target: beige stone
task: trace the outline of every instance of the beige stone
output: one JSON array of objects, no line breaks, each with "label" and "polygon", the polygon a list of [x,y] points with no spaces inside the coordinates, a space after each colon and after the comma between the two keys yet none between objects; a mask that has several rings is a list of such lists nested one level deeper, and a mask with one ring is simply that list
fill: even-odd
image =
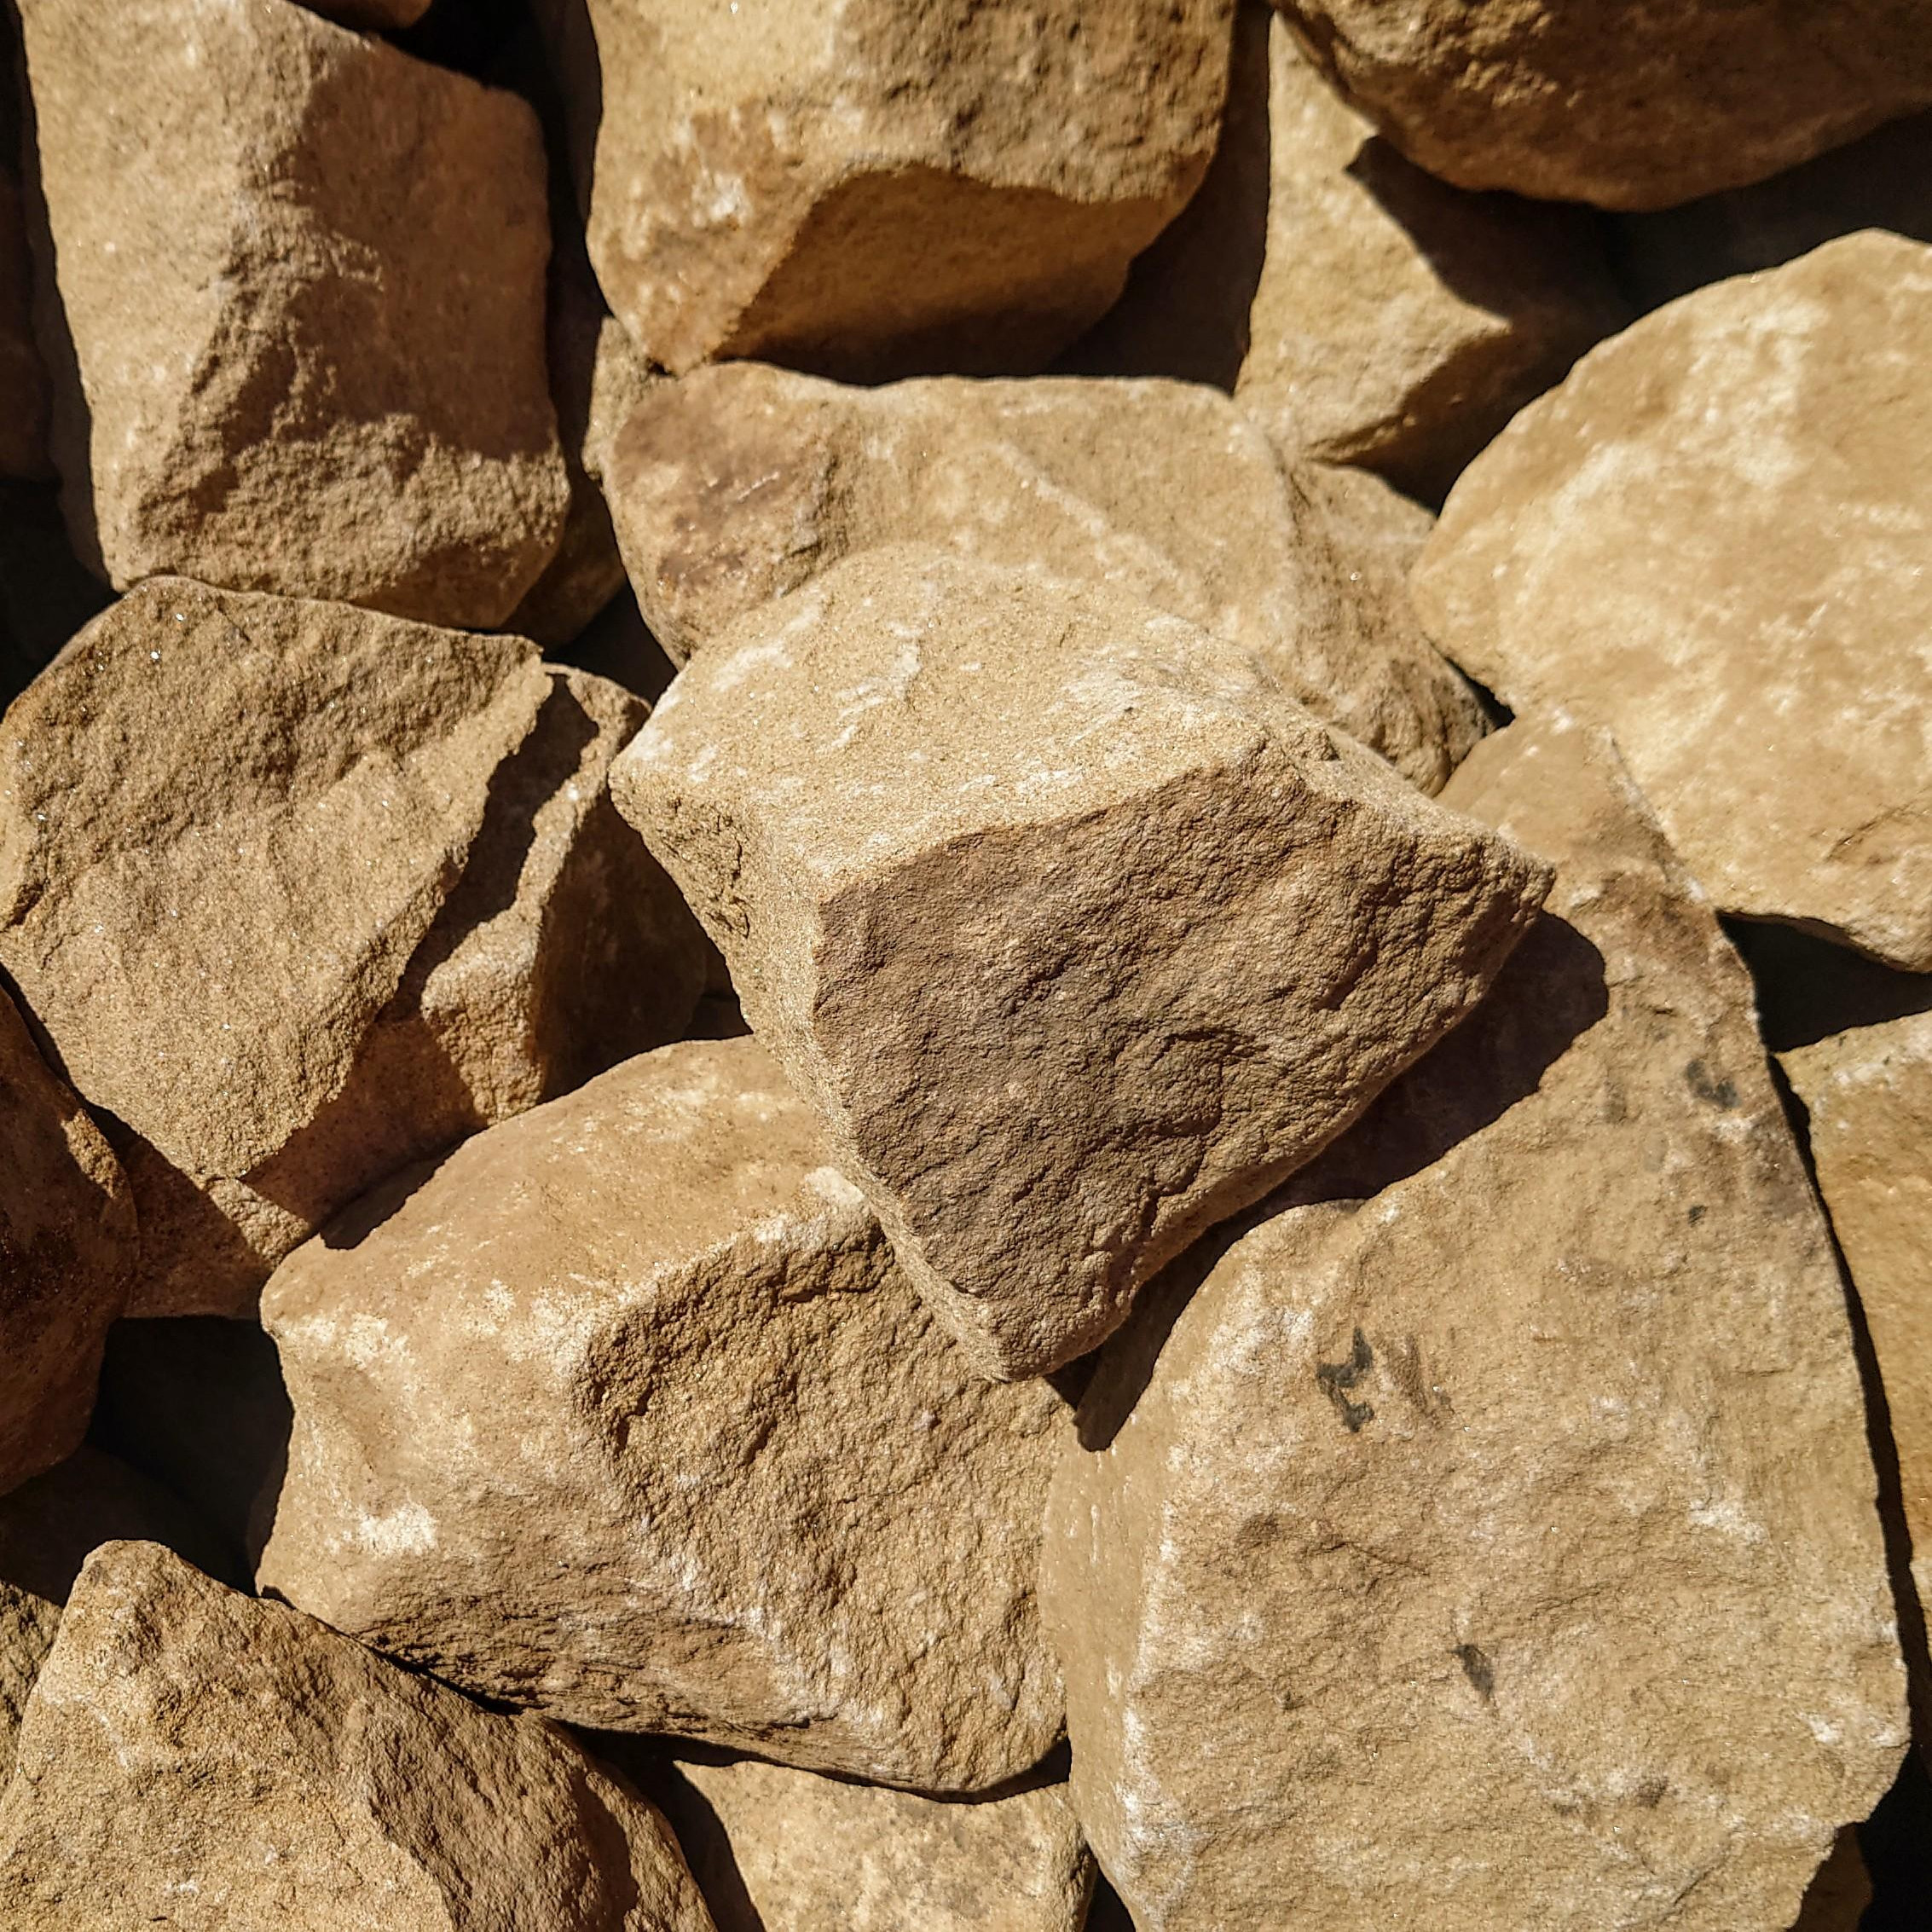
[{"label": "beige stone", "polygon": [[291,1609],[232,1593],[153,1543],[115,1542],[95,1552],[82,1571],[25,1716],[14,1779],[0,1801],[0,1926],[16,1932],[133,1932],[160,1923],[191,1932],[710,1932],[711,1923],[661,1816],[544,1720],[483,1711],[446,1686],[402,1672]]},{"label": "beige stone", "polygon": [[1906,1739],[1901,1670],[1851,1336],[1827,1236],[1756,1039],[1749,979],[1600,733],[1520,722],[1472,753],[1446,795],[1555,859],[1550,905],[1480,1011],[1234,1240],[1189,1258],[1103,1356],[1050,1501],[1042,1604],[1067,1671],[1075,1804],[1101,1862],[1144,1931],[1482,1926],[1488,1932],[1781,1932],[1843,1822],[1864,1818],[1890,1783]]},{"label": "beige stone", "polygon": [[332,24],[287,0],[124,0],[105,11],[84,0],[27,0],[20,9],[62,326],[77,372],[55,395],[55,454],[77,543],[119,587],[169,571],[232,587],[347,600],[417,619],[479,628],[502,622],[545,566],[561,537],[568,489],[544,368],[544,161],[536,119],[525,103]]},{"label": "beige stone", "polygon": [[1780,1056],[1780,1063],[1808,1113],[1810,1143],[1821,1191],[1859,1295],[1882,1380],[1912,1549],[1912,1571],[1921,1604],[1932,1618],[1932,1009],[1842,1033]]},{"label": "beige stone", "polygon": [[620,542],[647,622],[680,662],[737,619],[862,550],[894,542],[928,542],[968,558],[1108,585],[1253,651],[1299,701],[1384,755],[1424,789],[1437,790],[1483,728],[1475,696],[1423,636],[1411,610],[1356,595],[1352,552],[1336,541],[1322,507],[1327,486],[1283,472],[1264,437],[1219,393],[1172,382],[915,380],[868,390],[743,362],[703,369],[645,393],[610,449],[608,477]]},{"label": "beige stone", "polygon": [[410,1194],[403,1183],[282,1264],[262,1300],[296,1412],[288,1466],[259,1582],[333,1625],[462,1687],[599,1728],[669,1732],[926,1790],[983,1788],[1030,1767],[1058,1735],[1061,1691],[1033,1611],[1040,1507],[1068,1413],[1050,1386],[980,1383],[904,1283],[857,1192],[836,1173],[809,1114],[755,1042],[688,1043],[628,1061],[572,1095],[471,1139]]},{"label": "beige stone", "polygon": [[1654,314],[1587,356],[1565,385],[1521,414],[1458,483],[1413,582],[1423,622],[1451,657],[1513,708],[1559,704],[1611,729],[1679,852],[1722,911],[1831,932],[1896,966],[1932,968],[1932,646],[1919,582],[1932,568],[1931,396],[1917,375],[1932,338],[1932,248],[1865,233],[1838,241],[1779,270],[1710,287]]},{"label": "beige stone", "polygon": [[[601,68],[601,112],[590,205],[589,246],[605,294],[650,362],[680,373],[714,357],[754,356],[862,380],[929,371],[1022,372],[1041,367],[1118,297],[1131,259],[1183,205],[1208,165],[1224,95],[1233,0],[1115,0],[1103,10],[1060,0],[1019,13],[963,0],[590,0]],[[598,104],[579,97],[580,120]]]},{"label": "beige stone", "polygon": [[1784,0],[1615,0],[1553,5],[1545,0],[1275,0],[1333,83],[1424,168],[1456,184],[1628,209],[1661,207],[1764,178],[1932,100],[1932,22],[1916,0],[1837,0],[1831,6],[1788,6]]},{"label": "beige stone", "polygon": [[1255,1200],[1312,1154],[1473,1005],[1533,915],[1547,876],[1517,848],[1437,806],[1291,700],[1254,657],[1102,585],[1066,587],[923,549],[868,551],[728,631],[690,664],[612,771],[613,797],[674,876],[726,957],[749,1021],[824,1119],[836,1164],[865,1189],[914,1284],[987,1374],[1042,1373],[1095,1346],[1120,1321],[1137,1286],[1213,1222]]}]

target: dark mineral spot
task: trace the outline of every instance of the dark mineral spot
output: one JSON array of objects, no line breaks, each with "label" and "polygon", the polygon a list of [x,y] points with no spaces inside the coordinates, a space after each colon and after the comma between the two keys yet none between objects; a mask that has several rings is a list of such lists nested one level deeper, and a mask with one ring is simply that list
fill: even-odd
[{"label": "dark mineral spot", "polygon": [[1485,1704],[1494,1704],[1494,1664],[1481,1648],[1471,1644],[1462,1644],[1456,1646],[1455,1653],[1466,1677]]},{"label": "dark mineral spot", "polygon": [[1708,1103],[1726,1110],[1734,1109],[1738,1104],[1738,1095],[1734,1084],[1728,1079],[1713,1079],[1701,1060],[1692,1060],[1685,1069],[1686,1083],[1696,1096]]},{"label": "dark mineral spot", "polygon": [[1316,1380],[1336,1408],[1349,1432],[1358,1432],[1366,1422],[1373,1419],[1375,1412],[1371,1403],[1354,1401],[1346,1394],[1374,1365],[1374,1355],[1359,1327],[1354,1330],[1351,1354],[1344,1362],[1316,1364]]}]

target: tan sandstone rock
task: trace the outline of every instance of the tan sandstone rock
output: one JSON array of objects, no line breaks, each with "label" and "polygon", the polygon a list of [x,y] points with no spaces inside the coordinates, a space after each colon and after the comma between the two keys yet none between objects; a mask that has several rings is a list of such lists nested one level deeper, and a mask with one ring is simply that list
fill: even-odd
[{"label": "tan sandstone rock", "polygon": [[824,1118],[836,1163],[865,1190],[914,1284],[989,1375],[1042,1373],[1093,1347],[1122,1319],[1135,1288],[1212,1223],[1255,1200],[1311,1155],[1473,1004],[1535,912],[1547,876],[1514,847],[1439,807],[1290,700],[1254,657],[1103,586],[1068,587],[920,549],[866,552],[729,631],[688,666],[612,772],[613,796],[675,876],[726,955],[749,1022]]},{"label": "tan sandstone rock", "polygon": [[1108,585],[1253,651],[1299,700],[1383,755],[1425,790],[1436,790],[1484,728],[1475,696],[1422,634],[1410,608],[1359,594],[1353,547],[1339,541],[1325,510],[1326,483],[1283,471],[1265,440],[1220,393],[1173,382],[916,380],[867,390],[748,362],[707,368],[645,393],[610,450],[608,478],[621,547],[652,632],[680,662],[738,618],[860,551],[897,541],[930,543],[972,558]]},{"label": "tan sandstone rock", "polygon": [[1481,1927],[1487,1932],[1782,1932],[1842,1822],[1863,1818],[1889,1784],[1906,1738],[1900,1657],[1849,1328],[1825,1231],[1764,1064],[1746,975],[1600,733],[1520,722],[1472,754],[1447,796],[1556,859],[1550,905],[1478,1014],[1231,1242],[1184,1262],[1104,1356],[1050,1502],[1042,1602],[1067,1674],[1075,1804],[1100,1860],[1143,1930]]},{"label": "tan sandstone rock", "polygon": [[808,1112],[755,1041],[680,1044],[628,1062],[572,1095],[471,1140],[414,1191],[404,1182],[283,1263],[263,1299],[295,1409],[288,1470],[259,1581],[334,1626],[463,1687],[599,1728],[666,1731],[922,1790],[980,1789],[1029,1768],[1058,1734],[1061,1692],[1033,1607],[1040,1508],[1068,1414],[1050,1386],[980,1383],[898,1275],[873,1217],[836,1170]]},{"label": "tan sandstone rock", "polygon": [[76,542],[119,587],[169,571],[233,587],[340,599],[441,623],[486,628],[506,618],[558,546],[569,493],[544,369],[544,267],[547,247],[541,140],[529,107],[281,0],[180,7],[174,0],[127,0],[105,10],[81,0],[26,0],[21,9],[60,311],[78,373],[55,395],[55,450]]},{"label": "tan sandstone rock", "polygon": [[1779,0],[1275,0],[1311,55],[1336,85],[1425,169],[1464,188],[1495,188],[1613,208],[1656,208],[1763,178],[1932,100],[1932,22],[1917,0],[1854,0],[1792,7]]},{"label": "tan sandstone rock", "polygon": [[542,1719],[489,1714],[442,1685],[405,1674],[291,1609],[232,1593],[153,1543],[116,1542],[96,1552],[84,1568],[24,1718],[14,1777],[0,1802],[0,1925],[10,1932],[131,1932],[162,1923],[186,1932],[710,1932],[711,1923],[661,1816]]},{"label": "tan sandstone rock", "polygon": [[606,296],[649,360],[679,373],[716,356],[755,356],[865,380],[938,369],[1021,372],[1041,367],[1118,297],[1131,259],[1183,206],[1208,165],[1224,95],[1233,0],[1116,0],[1102,10],[1061,0],[1022,12],[954,0],[590,0],[601,67],[601,106],[589,223],[590,250]]},{"label": "tan sandstone rock", "polygon": [[1557,703],[1611,729],[1675,846],[1721,910],[1833,932],[1894,965],[1932,969],[1932,646],[1921,587],[1932,567],[1932,485],[1923,456],[1932,435],[1932,396],[1917,374],[1932,340],[1932,249],[1894,237],[1862,233],[1771,273],[1711,286],[1647,317],[1584,359],[1561,389],[1528,408],[1465,474],[1451,497],[1413,582],[1423,622],[1449,655],[1513,708]]}]

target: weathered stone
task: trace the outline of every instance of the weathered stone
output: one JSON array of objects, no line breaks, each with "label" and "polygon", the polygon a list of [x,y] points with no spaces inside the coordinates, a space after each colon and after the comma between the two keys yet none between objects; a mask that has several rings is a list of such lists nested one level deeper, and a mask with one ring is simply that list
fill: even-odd
[{"label": "weathered stone", "polygon": [[1118,297],[1131,259],[1183,205],[1208,165],[1224,94],[1233,0],[1117,0],[1102,10],[1059,0],[1019,15],[971,0],[590,0],[601,67],[601,113],[590,208],[589,247],[606,296],[649,361],[679,373],[717,356],[755,356],[863,380],[940,369],[1021,372],[1041,367]]},{"label": "weathered stone", "polygon": [[1253,651],[1297,698],[1436,790],[1483,728],[1475,696],[1423,636],[1405,601],[1399,612],[1355,596],[1350,563],[1303,480],[1285,475],[1266,441],[1222,395],[1204,387],[1165,382],[917,380],[867,390],[749,363],[706,368],[648,391],[612,447],[608,475],[619,539],[645,619],[672,655],[684,660],[741,616],[807,582],[853,553],[894,542],[931,543],[964,557],[1112,587]]},{"label": "weathered stone", "polygon": [[709,1932],[712,1923],[661,1816],[542,1719],[489,1714],[441,1685],[403,1673],[292,1610],[234,1594],[153,1543],[116,1542],[95,1552],[82,1571],[21,1725],[16,1774],[0,1802],[0,1927],[26,1932],[124,1932],[162,1922],[187,1932]]},{"label": "weathered stone", "polygon": [[1314,1154],[1473,1004],[1529,922],[1547,881],[1536,862],[1405,785],[1385,764],[1293,703],[1254,657],[1103,586],[1069,587],[918,548],[868,551],[727,632],[691,663],[612,771],[613,796],[680,883],[724,952],[752,1027],[824,1118],[836,1162],[865,1189],[914,1284],[987,1374],[1042,1373],[1095,1346],[1122,1318],[1135,1288],[1211,1223],[1255,1200]]},{"label": "weathered stone", "polygon": [[1912,1549],[1912,1570],[1921,1603],[1932,1618],[1932,1009],[1878,1025],[1849,1031],[1780,1056],[1780,1062],[1809,1114],[1810,1142],[1819,1185],[1861,1303],[1883,1387]]},{"label": "weathered stone", "polygon": [[1232,1242],[1176,1270],[1104,1356],[1050,1501],[1042,1602],[1067,1674],[1075,1805],[1102,1864],[1143,1929],[1391,1926],[1767,1932],[1787,1927],[1839,1824],[1864,1817],[1889,1784],[1906,1738],[1898,1647],[1848,1325],[1826,1235],[1756,1040],[1748,978],[1600,733],[1522,722],[1478,748],[1446,796],[1557,859],[1551,905],[1478,1013]]},{"label": "weathered stone", "polygon": [[928,1790],[983,1788],[1032,1766],[1058,1734],[1061,1692],[1033,1607],[1040,1508],[1067,1413],[1050,1386],[982,1384],[910,1293],[856,1191],[835,1171],[808,1114],[755,1041],[685,1044],[629,1061],[572,1095],[474,1138],[410,1193],[402,1182],[281,1265],[262,1301],[295,1405],[290,1462],[259,1581],[332,1624],[462,1687],[600,1728],[668,1731]]},{"label": "weathered stone", "polygon": [[1657,208],[1767,177],[1932,100],[1932,23],[1915,0],[1840,0],[1831,7],[1788,6],[1784,0],[1608,0],[1608,3],[1553,5],[1542,0],[1275,0],[1323,72],[1420,165],[1456,184],[1626,209]]},{"label": "weathered stone", "polygon": [[168,571],[228,587],[338,599],[441,623],[484,628],[506,619],[557,548],[568,495],[544,360],[545,171],[537,122],[527,105],[278,0],[195,7],[187,25],[176,0],[129,0],[104,12],[84,0],[25,0],[21,12],[61,320],[78,372],[55,396],[54,449],[78,546],[119,587]]},{"label": "weathered stone", "polygon": [[1362,463],[1434,499],[1521,407],[1560,379],[1585,349],[1629,320],[1611,281],[1599,229],[1587,212],[1458,189],[1414,166],[1335,95],[1299,52],[1285,20],[1276,19],[1272,33],[1267,242],[1235,396],[1287,456]]},{"label": "weathered stone", "polygon": [[1915,373],[1932,346],[1932,248],[1867,233],[1835,243],[1777,271],[1708,288],[1645,319],[1587,357],[1561,389],[1528,408],[1458,483],[1414,581],[1418,609],[1437,643],[1512,708],[1558,704],[1611,728],[1675,846],[1721,910],[1834,932],[1892,964],[1932,968],[1932,645],[1920,584],[1932,567],[1932,395]]}]

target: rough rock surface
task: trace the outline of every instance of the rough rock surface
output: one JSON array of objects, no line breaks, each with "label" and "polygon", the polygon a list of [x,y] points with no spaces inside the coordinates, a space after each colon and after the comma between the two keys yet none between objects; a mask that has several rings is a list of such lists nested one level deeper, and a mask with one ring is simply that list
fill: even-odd
[{"label": "rough rock surface", "polygon": [[1188,624],[1102,587],[1062,587],[927,549],[869,551],[734,628],[691,663],[612,771],[613,796],[680,883],[726,957],[749,1022],[825,1119],[836,1160],[867,1193],[913,1282],[988,1374],[1038,1374],[1093,1348],[1123,1316],[1135,1287],[1212,1222],[1255,1200],[1315,1152],[1472,1005],[1535,913],[1547,876],[1516,847],[1437,807],[1289,699],[1255,660]]},{"label": "rough rock surface", "polygon": [[558,546],[569,491],[544,369],[545,169],[537,123],[528,106],[279,0],[181,8],[174,0],[126,0],[105,11],[84,0],[26,0],[20,10],[54,253],[42,333],[67,338],[55,408],[55,454],[77,544],[119,587],[169,571],[233,587],[341,599],[440,623],[484,628],[506,619]]},{"label": "rough rock surface", "polygon": [[159,1923],[194,1932],[710,1932],[711,1923],[661,1816],[542,1719],[489,1714],[443,1686],[403,1673],[294,1611],[232,1593],[154,1544],[117,1542],[95,1553],[82,1571],[21,1726],[16,1774],[0,1802],[0,1925],[10,1932],[131,1932]]},{"label": "rough rock surface", "polygon": [[982,1384],[910,1293],[856,1191],[835,1171],[810,1115],[755,1041],[668,1047],[466,1144],[404,1200],[402,1184],[286,1261],[265,1291],[262,1314],[280,1349],[296,1416],[286,1477],[259,1581],[332,1624],[463,1687],[600,1728],[666,1731],[924,1790],[980,1789],[1030,1767],[1058,1734],[1061,1698],[1033,1607],[1040,1511],[1068,1413],[1050,1386]]},{"label": "rough rock surface", "polygon": [[601,110],[589,222],[589,246],[604,292],[648,360],[679,373],[717,356],[755,356],[865,380],[937,368],[1020,373],[1041,367],[1118,297],[1131,260],[1185,204],[1209,162],[1225,91],[1233,0],[1115,0],[1103,10],[1058,0],[1017,14],[970,0],[590,0],[601,67]]},{"label": "rough rock surface", "polygon": [[1110,586],[1252,650],[1299,701],[1383,755],[1425,790],[1436,790],[1484,728],[1475,695],[1426,640],[1409,608],[1356,595],[1352,548],[1338,541],[1322,510],[1326,485],[1284,474],[1266,441],[1220,393],[1171,382],[916,380],[867,390],[745,362],[699,370],[645,394],[611,447],[608,476],[620,541],[645,618],[680,662],[738,618],[862,550],[894,542],[931,543],[966,557]]},{"label": "rough rock surface", "polygon": [[1556,859],[1551,905],[1480,1011],[1232,1243],[1177,1269],[1104,1356],[1050,1501],[1042,1604],[1067,1672],[1075,1806],[1104,1867],[1143,1929],[1465,1926],[1540,1932],[1781,1932],[1842,1822],[1864,1818],[1890,1782],[1906,1738],[1897,1643],[1848,1325],[1825,1229],[1765,1067],[1745,974],[1600,733],[1520,723],[1472,753],[1447,795]]},{"label": "rough rock surface", "polygon": [[1527,409],[1462,477],[1413,583],[1423,622],[1449,655],[1513,708],[1558,703],[1610,728],[1685,861],[1723,911],[1831,931],[1896,966],[1932,969],[1932,643],[1920,587],[1932,568],[1932,395],[1918,375],[1932,343],[1932,249],[1894,237],[1861,233],[1767,274],[1712,286],[1651,315],[1588,356],[1559,390]]},{"label": "rough rock surface", "polygon": [[1271,42],[1267,240],[1235,396],[1287,455],[1362,463],[1433,499],[1521,406],[1559,379],[1584,350],[1629,319],[1614,289],[1596,228],[1587,213],[1456,188],[1418,169],[1339,98],[1298,51],[1285,20],[1275,20]]},{"label": "rough rock surface", "polygon": [[1838,0],[1830,6],[1789,5],[1783,0],[1606,0],[1587,5],[1526,0],[1275,0],[1333,83],[1425,169],[1457,184],[1627,209],[1662,207],[1770,176],[1932,100],[1932,22],[1917,0]]},{"label": "rough rock surface", "polygon": [[1810,1143],[1821,1190],[1857,1289],[1883,1382],[1912,1547],[1912,1573],[1921,1603],[1932,1618],[1932,1009],[1837,1035],[1780,1056],[1781,1064],[1809,1114]]}]

